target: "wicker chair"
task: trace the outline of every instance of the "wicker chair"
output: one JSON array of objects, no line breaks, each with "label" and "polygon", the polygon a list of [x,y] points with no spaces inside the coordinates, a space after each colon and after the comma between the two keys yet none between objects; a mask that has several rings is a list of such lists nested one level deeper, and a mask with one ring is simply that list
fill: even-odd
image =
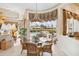
[{"label": "wicker chair", "polygon": [[47,44],[43,46],[42,49],[42,56],[44,51],[45,52],[51,53],[51,57],[52,55],[52,44]]},{"label": "wicker chair", "polygon": [[22,48],[21,53],[22,55],[23,50],[27,50],[27,43],[26,43],[21,40],[20,41]]},{"label": "wicker chair", "polygon": [[27,56],[40,56],[40,52],[38,48],[35,44],[31,43],[27,43]]}]

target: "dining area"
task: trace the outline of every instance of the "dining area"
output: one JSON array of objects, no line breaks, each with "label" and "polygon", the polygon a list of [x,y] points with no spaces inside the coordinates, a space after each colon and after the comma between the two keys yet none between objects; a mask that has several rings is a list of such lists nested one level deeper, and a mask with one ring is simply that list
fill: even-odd
[{"label": "dining area", "polygon": [[22,48],[21,53],[22,55],[23,50],[27,50],[27,54],[25,55],[30,56],[43,56],[43,52],[47,52],[50,53],[51,57],[53,52],[52,49],[53,44],[51,43],[43,43],[45,44],[41,43],[38,43],[36,44],[32,42],[22,42],[22,41],[21,39],[21,44]]},{"label": "dining area", "polygon": [[36,41],[37,42],[31,41],[29,41],[25,38],[24,38],[20,40],[21,46],[21,50],[22,48],[21,53],[22,54],[25,49],[27,52],[27,54],[25,55],[30,56],[43,56],[44,54],[44,52],[49,53],[50,53],[50,56],[53,56],[53,51],[54,45],[53,47],[54,43],[53,39],[50,40],[49,38],[47,41],[46,36],[42,37],[44,36],[40,37],[38,42]]},{"label": "dining area", "polygon": [[56,41],[57,41],[56,37],[57,35],[56,28],[57,30],[56,24],[57,26],[57,17],[58,19],[57,14],[57,9],[51,11],[47,12],[49,11],[43,13],[43,12],[38,13],[36,12],[33,13],[33,11],[26,12],[28,13],[28,20],[26,20],[26,24],[27,23],[25,27],[26,29],[27,27],[27,31],[26,32],[28,33],[25,33],[25,36],[27,36],[27,39],[26,37],[21,39],[20,41],[22,50],[21,51],[21,55],[25,49],[27,51],[26,55],[27,53],[27,56],[44,56],[45,55],[44,52],[47,53],[49,53],[50,56],[53,56],[54,44],[56,44],[55,40]]}]

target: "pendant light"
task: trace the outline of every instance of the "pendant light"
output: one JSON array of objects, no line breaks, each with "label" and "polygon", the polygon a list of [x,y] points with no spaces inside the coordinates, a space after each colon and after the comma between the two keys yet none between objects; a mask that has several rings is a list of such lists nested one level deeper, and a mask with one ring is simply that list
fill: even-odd
[{"label": "pendant light", "polygon": [[41,19],[39,17],[37,10],[37,2],[36,5],[36,12],[34,16],[33,21],[41,21]]}]

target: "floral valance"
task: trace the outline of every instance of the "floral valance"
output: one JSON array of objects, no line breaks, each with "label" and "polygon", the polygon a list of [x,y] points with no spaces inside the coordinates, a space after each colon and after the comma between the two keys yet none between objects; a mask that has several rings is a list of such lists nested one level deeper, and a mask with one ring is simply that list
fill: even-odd
[{"label": "floral valance", "polygon": [[40,20],[35,20],[33,19],[35,15],[35,13],[29,13],[29,17],[30,21],[46,21],[51,20],[49,21],[57,19],[57,10],[55,10],[50,12],[44,13],[38,13],[38,16]]}]

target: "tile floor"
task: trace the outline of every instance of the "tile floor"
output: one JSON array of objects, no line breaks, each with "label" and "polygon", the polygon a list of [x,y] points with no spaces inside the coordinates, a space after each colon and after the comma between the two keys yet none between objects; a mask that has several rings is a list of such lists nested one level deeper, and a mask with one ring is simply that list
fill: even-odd
[{"label": "tile floor", "polygon": [[[0,56],[27,56],[27,51],[25,49],[21,55],[21,47],[19,41],[19,39],[14,45],[14,46],[6,50],[0,50]],[[57,45],[54,45],[54,48],[52,49],[53,51],[52,55],[53,53],[53,56],[66,56],[66,54],[62,51],[59,49]],[[43,55],[46,56],[51,56],[50,53],[44,52]]]}]

